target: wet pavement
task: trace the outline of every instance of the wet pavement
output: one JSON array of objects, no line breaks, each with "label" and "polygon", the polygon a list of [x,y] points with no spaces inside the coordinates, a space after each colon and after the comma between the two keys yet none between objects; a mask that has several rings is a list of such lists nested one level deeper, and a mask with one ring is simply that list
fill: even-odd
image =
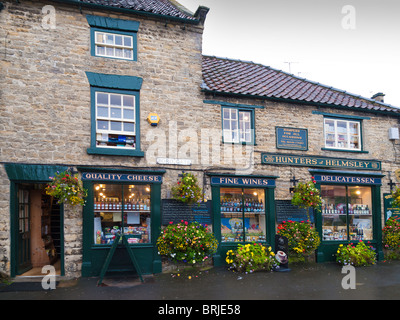
[{"label": "wet pavement", "polygon": [[300,265],[290,265],[291,271],[287,272],[260,272],[249,274],[243,274],[235,273],[224,268],[213,268],[201,271],[186,271],[178,273],[166,273],[144,277],[144,284],[137,277],[105,277],[102,286],[97,286],[98,278],[83,278],[68,280],[60,280],[54,290],[43,290],[39,285],[35,288],[30,287],[13,289],[3,284],[0,287],[0,300],[146,300],[195,300],[199,301],[244,300],[303,300],[358,299],[365,300],[400,299],[400,261],[394,262],[381,262],[373,266],[356,268],[356,288],[345,290],[342,286],[342,281],[348,275],[341,272],[342,268],[335,263]]}]

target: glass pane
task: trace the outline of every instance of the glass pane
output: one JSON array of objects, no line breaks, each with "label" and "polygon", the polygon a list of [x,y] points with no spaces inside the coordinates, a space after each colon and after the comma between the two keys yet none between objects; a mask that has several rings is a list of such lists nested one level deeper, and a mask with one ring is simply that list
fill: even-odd
[{"label": "glass pane", "polygon": [[114,56],[114,48],[107,47],[106,50],[106,55],[110,56]]},{"label": "glass pane", "polygon": [[243,213],[242,188],[221,188],[220,191],[221,222],[221,242],[244,242],[244,226]]},{"label": "glass pane", "polygon": [[115,45],[117,45],[122,46],[123,44],[123,37],[119,35],[115,35]]},{"label": "glass pane", "polygon": [[134,123],[124,123],[124,130],[125,132],[129,132],[134,133],[135,129],[135,127]]},{"label": "glass pane", "polygon": [[123,105],[126,107],[133,107],[134,105],[134,97],[132,96],[128,96],[124,95],[123,98]]},{"label": "glass pane", "polygon": [[99,43],[104,43],[105,41],[104,34],[102,33],[96,32],[96,42]]},{"label": "glass pane", "polygon": [[129,120],[134,120],[134,110],[130,109],[124,109],[124,119]]},{"label": "glass pane", "polygon": [[124,46],[131,47],[132,47],[132,37],[129,37],[125,36],[124,39]]},{"label": "glass pane", "polygon": [[121,119],[121,109],[119,108],[111,108],[111,112],[110,117],[112,118],[116,118]]},{"label": "glass pane", "polygon": [[113,243],[116,235],[122,233],[122,189],[120,185],[104,184],[94,184],[94,244],[109,244]]},{"label": "glass pane", "polygon": [[105,47],[97,46],[96,47],[96,54],[99,55],[105,55],[106,52]]},{"label": "glass pane", "polygon": [[108,117],[108,107],[97,107],[97,116],[100,117]]},{"label": "glass pane", "polygon": [[109,94],[103,93],[96,93],[97,97],[97,104],[101,104],[108,105],[108,98]]},{"label": "glass pane", "polygon": [[266,227],[265,214],[264,202],[265,196],[264,189],[244,189],[243,199],[244,203],[244,215],[245,237],[245,241],[258,241],[266,241],[266,234],[265,225]]},{"label": "glass pane", "polygon": [[124,56],[124,54],[123,49],[119,48],[115,48],[115,57],[123,58]]},{"label": "glass pane", "polygon": [[132,59],[132,50],[130,49],[124,49],[124,57],[128,59]]},{"label": "glass pane", "polygon": [[106,34],[106,43],[109,44],[114,44],[114,36],[111,34]]},{"label": "glass pane", "polygon": [[321,185],[322,209],[322,232],[323,240],[348,240],[347,231],[347,224],[346,201],[346,186],[327,186]]},{"label": "glass pane", "polygon": [[150,185],[125,185],[124,187],[124,234],[128,236],[128,243],[151,243],[151,206],[150,195],[151,189]]},{"label": "glass pane", "polygon": [[230,117],[230,113],[229,109],[225,108],[223,110],[223,118],[225,119],[229,119]]},{"label": "glass pane", "polygon": [[104,130],[108,130],[108,121],[98,120],[97,121],[97,129]]},{"label": "glass pane", "polygon": [[111,125],[110,130],[117,131],[122,131],[122,129],[121,122],[113,121],[110,122]]},{"label": "glass pane", "polygon": [[228,120],[224,120],[223,123],[223,128],[227,130],[231,129],[230,128],[230,121]]},{"label": "glass pane", "polygon": [[354,187],[348,187],[348,200],[349,222],[349,230],[350,240],[372,240],[373,236],[372,231],[372,209],[371,187],[360,187],[356,186]]},{"label": "glass pane", "polygon": [[122,96],[118,95],[111,94],[110,97],[110,104],[113,105],[121,106],[121,97]]}]

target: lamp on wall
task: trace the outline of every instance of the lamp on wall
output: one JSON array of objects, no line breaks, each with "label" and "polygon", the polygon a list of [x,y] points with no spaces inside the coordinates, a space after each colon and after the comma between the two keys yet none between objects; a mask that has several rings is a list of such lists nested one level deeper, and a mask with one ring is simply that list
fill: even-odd
[{"label": "lamp on wall", "polygon": [[289,188],[291,194],[295,193],[294,192],[294,190],[296,186],[296,184],[299,180],[295,178],[295,176],[294,174],[291,180],[290,178],[290,182],[294,185],[291,187],[290,186],[290,190]]}]

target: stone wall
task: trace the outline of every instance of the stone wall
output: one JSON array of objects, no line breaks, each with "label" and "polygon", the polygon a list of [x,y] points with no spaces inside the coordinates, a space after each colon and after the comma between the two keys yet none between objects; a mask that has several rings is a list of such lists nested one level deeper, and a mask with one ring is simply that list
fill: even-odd
[{"label": "stone wall", "polygon": [[[253,174],[278,175],[275,199],[289,199],[290,178],[294,175],[300,180],[309,180],[308,168],[287,166],[261,165],[261,152],[269,152],[381,160],[383,173],[392,172],[398,168],[399,145],[388,140],[388,128],[399,127],[398,120],[384,115],[336,109],[324,109],[320,111],[349,115],[366,116],[372,118],[363,122],[364,149],[369,153],[354,153],[323,150],[323,115],[311,114],[318,107],[254,99],[208,96],[201,92],[202,75],[201,71],[202,25],[186,25],[124,14],[96,11],[53,3],[56,10],[56,28],[47,30],[42,27],[42,8],[49,2],[21,0],[17,1],[3,1],[5,7],[0,13],[0,67],[2,71],[0,75],[0,163],[13,162],[49,164],[104,166],[138,168],[163,167],[167,169],[162,187],[162,198],[169,198],[171,184],[175,182],[182,170],[193,171],[202,185],[204,170]],[[144,79],[140,95],[141,145],[146,157],[107,156],[89,155],[86,151],[90,146],[90,88],[85,71],[100,73],[136,76]],[[138,61],[133,62],[90,56],[90,28],[86,19],[87,14],[99,15],[139,21],[138,42]],[[234,146],[221,143],[221,105],[204,103],[203,99],[220,100],[235,103],[265,106],[255,110],[256,146]],[[65,241],[65,263],[66,275],[79,275],[82,251],[82,211],[67,206],[64,213]],[[9,181],[2,166],[0,166],[0,269],[9,272],[10,247],[9,196]],[[299,151],[276,149],[275,125],[308,129],[309,151]],[[156,157],[182,158],[191,159],[193,164],[189,167],[173,165],[163,166],[156,163]],[[160,124],[154,128],[145,120],[150,112],[156,112],[161,118]],[[389,192],[387,176],[383,179],[382,192]],[[209,179],[206,179],[205,196],[211,198]]]}]

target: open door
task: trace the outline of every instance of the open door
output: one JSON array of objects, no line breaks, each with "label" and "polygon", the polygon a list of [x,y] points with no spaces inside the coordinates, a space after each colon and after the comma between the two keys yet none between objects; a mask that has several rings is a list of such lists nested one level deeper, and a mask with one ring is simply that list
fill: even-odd
[{"label": "open door", "polygon": [[17,188],[17,193],[18,213],[17,217],[18,221],[17,252],[17,274],[19,275],[23,273],[32,268],[31,257],[31,249],[30,226],[30,209],[29,198],[30,194],[28,189],[24,189],[20,184]]}]

